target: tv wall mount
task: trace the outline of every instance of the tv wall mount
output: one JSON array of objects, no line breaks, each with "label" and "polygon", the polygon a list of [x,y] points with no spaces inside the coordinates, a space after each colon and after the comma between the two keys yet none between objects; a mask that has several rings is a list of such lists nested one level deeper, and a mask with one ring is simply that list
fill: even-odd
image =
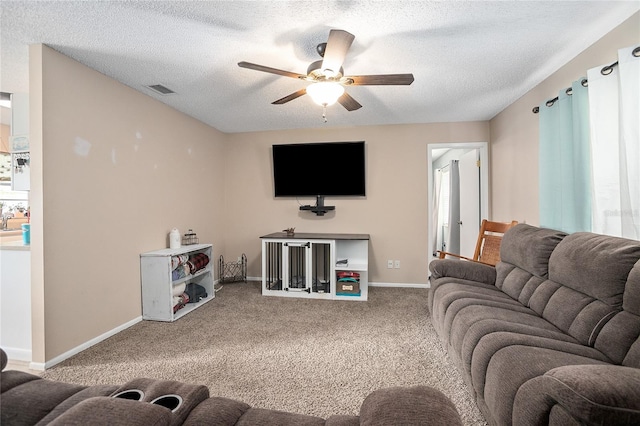
[{"label": "tv wall mount", "polygon": [[302,211],[310,211],[314,213],[318,216],[324,216],[324,214],[330,211],[335,210],[335,206],[324,206],[324,196],[318,195],[316,197],[316,205],[304,205],[299,208]]}]

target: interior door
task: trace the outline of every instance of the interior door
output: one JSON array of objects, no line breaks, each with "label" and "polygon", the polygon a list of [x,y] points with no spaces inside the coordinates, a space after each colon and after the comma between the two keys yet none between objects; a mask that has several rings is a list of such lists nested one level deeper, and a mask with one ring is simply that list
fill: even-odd
[{"label": "interior door", "polygon": [[471,257],[474,252],[481,222],[480,213],[480,170],[479,153],[477,149],[473,149],[460,157],[459,162],[460,190],[460,254],[464,256]]}]

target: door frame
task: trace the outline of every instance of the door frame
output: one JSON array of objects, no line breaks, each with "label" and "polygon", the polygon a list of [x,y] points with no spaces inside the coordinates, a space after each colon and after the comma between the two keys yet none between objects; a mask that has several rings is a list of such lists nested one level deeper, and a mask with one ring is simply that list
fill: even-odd
[{"label": "door frame", "polygon": [[489,193],[489,172],[490,168],[489,157],[489,142],[461,142],[459,143],[437,143],[427,144],[427,196],[428,202],[427,215],[428,227],[427,258],[429,264],[433,259],[431,243],[435,235],[431,218],[432,218],[433,180],[433,160],[432,151],[435,149],[478,149],[480,156],[480,203],[481,205],[480,210],[481,218],[486,219],[490,219]]}]

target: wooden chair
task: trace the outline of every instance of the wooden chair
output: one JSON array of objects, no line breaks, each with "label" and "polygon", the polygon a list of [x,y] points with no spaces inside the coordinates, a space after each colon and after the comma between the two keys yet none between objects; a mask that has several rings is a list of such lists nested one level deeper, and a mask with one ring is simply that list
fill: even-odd
[{"label": "wooden chair", "polygon": [[494,222],[483,219],[481,225],[473,258],[469,258],[461,255],[442,251],[437,251],[440,259],[444,259],[446,255],[462,259],[486,264],[494,266],[500,261],[500,246],[503,234],[509,229],[517,224],[517,220],[509,223],[498,222]]}]

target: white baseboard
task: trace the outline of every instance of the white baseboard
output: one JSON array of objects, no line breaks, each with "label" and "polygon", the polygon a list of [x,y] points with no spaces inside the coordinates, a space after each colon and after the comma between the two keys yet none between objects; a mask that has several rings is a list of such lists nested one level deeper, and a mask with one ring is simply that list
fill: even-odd
[{"label": "white baseboard", "polygon": [[[394,283],[374,282],[370,282],[367,284],[371,287],[387,287],[408,288],[430,288],[430,283]],[[247,281],[262,281],[262,277],[247,277]]]},{"label": "white baseboard", "polygon": [[4,347],[2,348],[7,355],[7,358],[12,361],[30,362],[32,358],[32,351],[27,349],[14,348],[10,347]]},{"label": "white baseboard", "polygon": [[406,288],[422,288],[426,289],[430,288],[430,283],[394,283],[372,282],[368,282],[369,287],[383,287]]},{"label": "white baseboard", "polygon": [[43,371],[54,366],[61,362],[102,341],[142,321],[142,315],[109,331],[86,342],[44,363],[39,363],[31,362],[29,366],[30,369],[39,371]]}]

